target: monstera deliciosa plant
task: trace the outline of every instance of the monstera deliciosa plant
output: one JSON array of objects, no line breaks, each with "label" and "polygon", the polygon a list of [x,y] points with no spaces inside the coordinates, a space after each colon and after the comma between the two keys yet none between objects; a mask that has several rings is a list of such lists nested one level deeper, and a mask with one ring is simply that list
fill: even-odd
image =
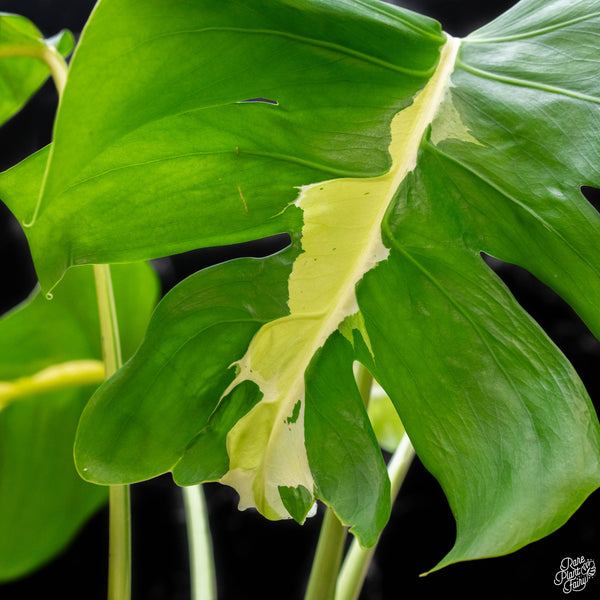
[{"label": "monstera deliciosa plant", "polygon": [[[509,553],[558,529],[600,484],[600,427],[590,399],[573,367],[485,262],[488,256],[521,266],[562,296],[597,337],[600,333],[600,217],[580,192],[581,186],[600,186],[600,0],[526,0],[462,40],[448,36],[434,20],[375,0],[99,0],[67,67],[64,58],[74,45],[68,33],[47,41],[25,18],[0,13],[0,118],[7,121],[51,72],[60,96],[51,144],[0,175],[0,196],[24,227],[41,287],[0,321],[0,578],[7,580],[35,568],[61,548],[110,491],[111,524],[110,598],[129,598],[128,485],[171,471],[175,482],[199,495],[201,482],[219,481],[238,491],[241,508],[255,508],[267,518],[305,520],[319,500],[329,507],[306,598],[332,598],[347,526],[356,538],[340,577],[336,598],[354,598],[414,450],[442,486],[457,524],[456,544],[431,571],[457,562]],[[157,281],[145,261],[197,248],[258,239],[288,233],[289,246],[268,258],[233,260],[193,274],[168,293],[155,308]],[[372,377],[389,397],[407,432],[387,468],[367,411]],[[31,487],[45,489],[41,505]],[[16,535],[25,522],[30,536]]]}]

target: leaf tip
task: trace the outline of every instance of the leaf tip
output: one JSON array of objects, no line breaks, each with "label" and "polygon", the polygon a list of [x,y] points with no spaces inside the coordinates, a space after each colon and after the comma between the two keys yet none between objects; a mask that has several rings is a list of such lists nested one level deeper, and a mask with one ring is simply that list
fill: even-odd
[{"label": "leaf tip", "polygon": [[278,486],[278,491],[284,506],[295,521],[301,525],[303,524],[315,505],[315,501],[312,493],[304,486],[301,484],[296,487],[286,486]]}]

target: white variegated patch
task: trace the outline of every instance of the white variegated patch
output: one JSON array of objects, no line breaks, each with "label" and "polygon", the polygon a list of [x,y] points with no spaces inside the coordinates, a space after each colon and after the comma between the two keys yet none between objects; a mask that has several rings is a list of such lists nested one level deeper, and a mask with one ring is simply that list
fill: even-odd
[{"label": "white variegated patch", "polygon": [[416,165],[418,148],[424,133],[435,117],[453,71],[460,40],[448,37],[435,73],[425,88],[417,95],[413,104],[396,115],[391,124],[392,139],[389,149],[393,162],[389,172],[380,177],[337,179],[302,187],[296,203],[303,211],[302,252],[294,264],[289,280],[289,315],[266,324],[255,335],[245,355],[238,363],[238,374],[225,394],[243,381],[254,381],[263,393],[263,399],[232,428],[226,439],[231,468],[220,481],[235,488],[240,495],[240,508],[255,507],[269,519],[286,518],[290,516],[279,495],[279,486],[303,486],[312,491],[314,486],[304,440],[304,417],[305,371],[316,352],[345,319],[357,313],[356,285],[366,273],[387,257],[389,252],[382,242],[381,225],[387,209],[404,178]]}]

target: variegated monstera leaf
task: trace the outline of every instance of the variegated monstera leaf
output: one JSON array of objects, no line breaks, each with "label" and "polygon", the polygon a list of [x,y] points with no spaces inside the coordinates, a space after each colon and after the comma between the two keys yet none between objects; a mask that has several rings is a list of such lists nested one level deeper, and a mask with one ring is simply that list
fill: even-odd
[{"label": "variegated monstera leaf", "polygon": [[[53,145],[1,177],[1,196],[30,227],[27,232],[42,284],[49,290],[71,264],[149,259],[205,245],[226,244],[288,231],[292,246],[269,259],[232,261],[192,276],[163,298],[137,354],[97,392],[81,417],[75,459],[84,478],[101,483],[130,483],[170,470],[181,485],[218,479],[239,491],[242,507],[254,506],[267,517],[304,519],[316,497],[330,505],[366,546],[374,543],[390,512],[389,485],[384,464],[352,375],[355,360],[370,370],[392,400],[421,459],[442,485],[457,522],[457,543],[440,564],[510,552],[558,528],[600,483],[600,429],[592,404],[574,369],[482,260],[482,253],[522,266],[563,296],[598,336],[600,218],[580,193],[580,185],[600,185],[600,0],[524,0],[495,21],[461,40],[445,35],[437,22],[374,0],[203,0],[183,1],[101,0],[77,49],[57,119]],[[17,182],[35,179],[38,192],[25,194]]]}]

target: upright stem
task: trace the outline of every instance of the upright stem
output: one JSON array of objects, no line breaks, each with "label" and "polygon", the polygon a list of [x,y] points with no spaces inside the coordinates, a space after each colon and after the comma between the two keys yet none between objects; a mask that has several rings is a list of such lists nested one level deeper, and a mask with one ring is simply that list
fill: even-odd
[{"label": "upright stem", "polygon": [[112,485],[109,490],[109,556],[108,579],[108,600],[129,600],[131,596],[131,541],[130,518],[130,491],[128,485]]},{"label": "upright stem", "polygon": [[216,596],[216,580],[211,537],[205,500],[202,485],[186,486],[182,488],[186,514],[186,518],[190,563],[190,569],[192,593],[192,600],[214,600]]},{"label": "upright stem", "polygon": [[103,355],[105,366],[105,371],[107,379],[113,375],[122,365],[122,359],[117,318],[111,274],[109,265],[94,265],[94,273],[99,311]]},{"label": "upright stem", "polygon": [[357,386],[364,404],[365,408],[367,408],[370,400],[373,378],[369,371],[365,367],[360,364],[358,364],[356,375]]},{"label": "upright stem", "polygon": [[[130,514],[130,491],[128,485],[116,485],[110,487],[109,502],[110,511],[109,522],[109,563],[108,600],[129,600],[131,595],[131,537]],[[117,319],[112,282],[109,265],[94,265],[94,272],[99,311],[102,345],[106,376],[108,378],[118,370],[122,364],[121,352]]]},{"label": "upright stem", "polygon": [[318,543],[304,600],[332,600],[334,597],[336,582],[342,560],[346,533],[346,529],[339,520],[331,508],[327,508],[322,525]]},{"label": "upright stem", "polygon": [[[371,561],[375,552],[377,544],[370,548],[363,548],[354,540],[346,557],[339,576],[336,589],[335,600],[357,600],[359,596]],[[401,440],[399,445],[388,465],[388,472],[391,483],[391,499],[393,504],[398,494],[415,454],[414,449],[406,433]]]}]

